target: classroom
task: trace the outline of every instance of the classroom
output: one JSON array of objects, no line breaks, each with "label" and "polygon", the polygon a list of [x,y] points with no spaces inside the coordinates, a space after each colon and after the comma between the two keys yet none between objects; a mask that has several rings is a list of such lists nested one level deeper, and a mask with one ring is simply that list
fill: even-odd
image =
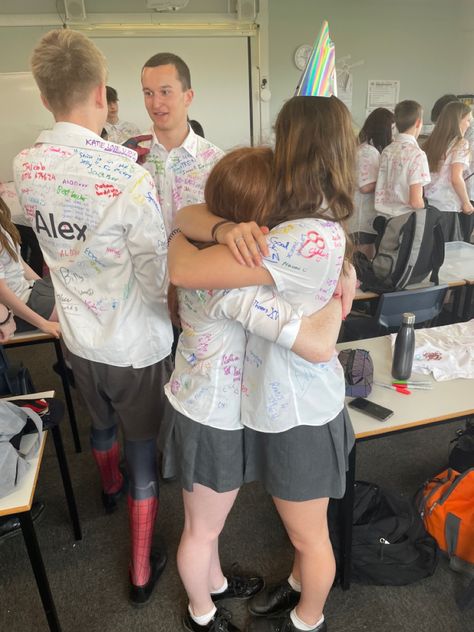
[{"label": "classroom", "polygon": [[[437,216],[468,216],[472,209],[469,178],[474,162],[467,148],[463,157],[463,192],[456,213],[429,215],[436,227],[423,236],[433,253],[426,273],[396,286],[394,271],[379,286],[362,265],[378,269],[364,243],[385,247],[383,240],[365,242],[353,227],[359,281],[350,315],[338,335],[341,321],[311,319],[337,288],[344,298],[350,281],[338,281],[342,263],[340,232],[321,227],[326,240],[337,245],[325,265],[339,272],[315,293],[320,305],[296,309],[275,280],[284,243],[292,228],[269,225],[276,237],[268,240],[273,268],[241,273],[258,287],[241,298],[240,314],[223,289],[221,319],[251,333],[242,349],[250,376],[258,376],[263,357],[269,365],[264,384],[243,375],[242,394],[247,396],[248,417],[258,418],[267,387],[270,430],[244,421],[224,421],[221,430],[209,423],[209,446],[185,457],[216,462],[209,477],[232,467],[232,452],[217,459],[214,433],[249,426],[248,450],[264,450],[253,435],[278,435],[296,430],[284,417],[304,418],[304,408],[329,406],[306,364],[330,366],[330,357],[347,349],[368,349],[373,362],[372,392],[361,393],[392,415],[380,421],[352,407],[324,418],[345,425],[343,492],[328,493],[331,536],[338,572],[324,604],[323,617],[310,620],[301,606],[312,601],[294,575],[299,532],[317,533],[320,508],[304,517],[291,509],[254,474],[213,524],[215,506],[189,488],[170,455],[173,440],[188,448],[198,442],[194,421],[179,394],[188,377],[183,367],[213,347],[210,334],[198,339],[196,313],[207,300],[215,320],[217,288],[240,287],[219,281],[233,278],[220,256],[180,246],[189,240],[232,245],[244,257],[238,242],[254,247],[254,237],[237,232],[252,217],[220,215],[212,205],[211,186],[205,188],[209,216],[185,214],[173,224],[178,208],[203,202],[206,178],[214,164],[237,174],[248,147],[271,146],[284,146],[282,112],[288,112],[325,20],[335,53],[338,98],[346,105],[336,133],[358,135],[369,115],[379,107],[393,112],[398,102],[415,103],[422,107],[401,133],[414,128],[421,148],[435,128],[430,113],[439,96],[455,95],[460,118],[474,131],[470,109],[474,104],[474,78],[471,66],[474,7],[470,0],[163,0],[2,0],[0,7],[0,192],[26,245],[33,228],[44,252],[38,251],[40,274],[54,261],[54,241],[61,238],[60,288],[49,286],[60,304],[61,343],[56,320],[34,308],[42,316],[10,338],[1,328],[14,320],[15,306],[2,299],[4,240],[0,242],[0,397],[34,392],[52,420],[22,489],[0,499],[0,630],[15,632],[249,631],[288,632],[305,629],[320,632],[474,632],[474,560],[456,567],[445,554],[431,555],[431,570],[405,582],[394,579],[378,582],[365,579],[356,567],[357,526],[353,520],[358,491],[370,482],[409,506],[425,483],[446,469],[457,431],[473,432],[474,406],[474,222],[444,227]],[[81,154],[76,171],[63,173],[59,157],[24,153],[39,138],[69,160],[74,119],[60,118],[69,135],[63,144],[51,113],[44,106],[29,61],[40,39],[54,28],[85,35],[100,53],[90,63],[91,74],[107,59],[107,91],[95,98],[96,109],[118,106],[125,136],[117,138],[118,118],[73,147]],[[164,52],[181,57],[190,68],[194,96],[180,113],[195,132],[193,149],[207,164],[203,177],[174,175],[160,167],[161,153],[182,150],[165,124],[159,141],[154,74],[176,61],[145,62]],[[406,295],[430,302],[416,343],[423,344],[425,363],[416,354],[413,381],[399,386],[393,380],[391,334],[397,333],[404,311],[420,313]],[[190,570],[201,561],[191,543],[196,515],[212,531],[225,523],[209,565],[225,583],[209,585],[214,614],[195,608],[192,595],[202,594]],[[225,347],[223,377],[215,378],[226,402],[203,398],[202,369],[193,394],[196,416],[240,403],[241,370],[232,349]],[[85,203],[92,188],[99,208],[125,197],[127,180],[135,183],[130,194],[130,259],[137,267],[136,282],[127,281],[121,232],[106,213],[100,223]],[[103,404],[101,388],[91,386],[86,363],[119,371],[93,377],[116,384],[120,406],[138,402],[132,425],[117,429],[117,410]],[[163,292],[169,277],[180,298],[181,335],[174,374],[168,361],[173,335]],[[305,293],[312,259],[322,253],[315,231],[298,234],[308,277],[291,272]],[[275,613],[255,609],[277,580],[287,589],[288,606]],[[181,423],[156,437],[140,420],[142,410],[164,419],[173,408]],[[113,318],[130,297],[126,331],[111,334],[101,323]],[[101,301],[82,283],[88,274],[98,275],[111,265]],[[54,193],[65,209],[60,216],[44,208],[50,179],[62,173]],[[297,358],[288,365],[288,384],[277,382],[277,363],[284,354]],[[432,204],[427,180],[418,180],[421,207],[408,202],[412,211]],[[100,454],[110,444],[118,479],[111,480]],[[449,364],[435,374],[436,345],[442,337]],[[278,485],[293,492],[298,469],[293,463]],[[70,325],[81,301],[90,310],[76,333]],[[300,435],[301,468],[314,446],[307,435]],[[315,334],[319,326],[334,343],[329,357]],[[139,566],[142,525],[147,522],[146,562]],[[144,356],[157,363],[138,387],[133,374],[148,369]],[[240,334],[224,327],[219,334],[236,345]],[[326,469],[323,443],[316,453],[320,472]],[[220,489],[204,482],[198,487],[232,494],[235,485]],[[145,242],[161,263],[139,254]],[[13,372],[32,384],[11,387]],[[143,309],[137,306],[146,287],[153,287]],[[298,230],[309,230],[303,215],[295,215]],[[175,67],[183,94],[192,90]],[[269,154],[254,154],[263,170]],[[444,250],[441,263],[435,262],[439,239]],[[263,182],[256,162],[250,173]],[[159,311],[161,322],[152,326],[153,311]],[[81,251],[83,260],[77,268],[71,263]],[[82,340],[91,346],[85,355],[80,352]],[[0,408],[0,444],[5,441]],[[151,469],[159,472],[158,481],[147,477]],[[427,148],[426,173],[433,172]],[[319,382],[329,389],[332,374]],[[350,424],[357,440],[350,448]],[[184,523],[188,550],[181,539]],[[107,237],[99,235],[111,222]],[[385,545],[380,537],[377,557]]]}]

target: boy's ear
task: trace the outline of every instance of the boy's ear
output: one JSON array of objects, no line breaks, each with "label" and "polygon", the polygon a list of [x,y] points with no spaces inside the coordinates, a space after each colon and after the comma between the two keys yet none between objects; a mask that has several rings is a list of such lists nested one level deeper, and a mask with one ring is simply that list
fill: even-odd
[{"label": "boy's ear", "polygon": [[40,94],[41,100],[45,108],[49,111],[54,114],[46,98],[43,94]]},{"label": "boy's ear", "polygon": [[415,126],[417,129],[421,128],[423,124],[423,120],[422,118],[418,118],[415,124]]},{"label": "boy's ear", "polygon": [[106,94],[106,90],[105,83],[100,83],[102,84],[97,85],[94,91],[94,97],[96,104],[99,109],[107,108]]}]

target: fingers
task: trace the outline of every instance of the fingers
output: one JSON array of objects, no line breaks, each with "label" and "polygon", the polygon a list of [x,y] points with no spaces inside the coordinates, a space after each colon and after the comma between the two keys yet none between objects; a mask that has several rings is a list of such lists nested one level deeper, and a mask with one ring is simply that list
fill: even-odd
[{"label": "fingers", "polygon": [[262,261],[262,256],[268,256],[269,253],[266,241],[267,228],[258,226],[255,222],[244,222],[246,223],[224,225],[222,231],[219,235],[219,241],[228,246],[236,260],[243,265],[251,267],[260,266]]},{"label": "fingers", "polygon": [[339,281],[341,285],[342,295],[342,316],[344,320],[350,312],[352,307],[352,303],[355,295],[357,278],[355,270],[352,264],[347,264],[344,271],[341,275]]}]

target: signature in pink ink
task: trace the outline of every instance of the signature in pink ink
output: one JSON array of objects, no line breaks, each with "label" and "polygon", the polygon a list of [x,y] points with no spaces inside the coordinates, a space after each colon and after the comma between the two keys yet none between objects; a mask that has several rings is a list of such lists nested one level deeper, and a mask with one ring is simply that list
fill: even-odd
[{"label": "signature in pink ink", "polygon": [[299,253],[305,258],[309,259],[317,256],[324,257],[328,254],[325,252],[326,246],[324,238],[320,234],[315,231],[309,231],[306,236],[306,240],[302,247],[300,248]]}]

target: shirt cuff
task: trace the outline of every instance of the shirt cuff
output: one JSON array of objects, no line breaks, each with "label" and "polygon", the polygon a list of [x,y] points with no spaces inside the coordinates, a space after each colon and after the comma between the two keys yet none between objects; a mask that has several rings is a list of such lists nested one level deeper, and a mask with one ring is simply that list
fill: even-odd
[{"label": "shirt cuff", "polygon": [[275,343],[284,348],[291,350],[294,344],[300,328],[301,324],[301,317],[296,317],[284,325]]}]

